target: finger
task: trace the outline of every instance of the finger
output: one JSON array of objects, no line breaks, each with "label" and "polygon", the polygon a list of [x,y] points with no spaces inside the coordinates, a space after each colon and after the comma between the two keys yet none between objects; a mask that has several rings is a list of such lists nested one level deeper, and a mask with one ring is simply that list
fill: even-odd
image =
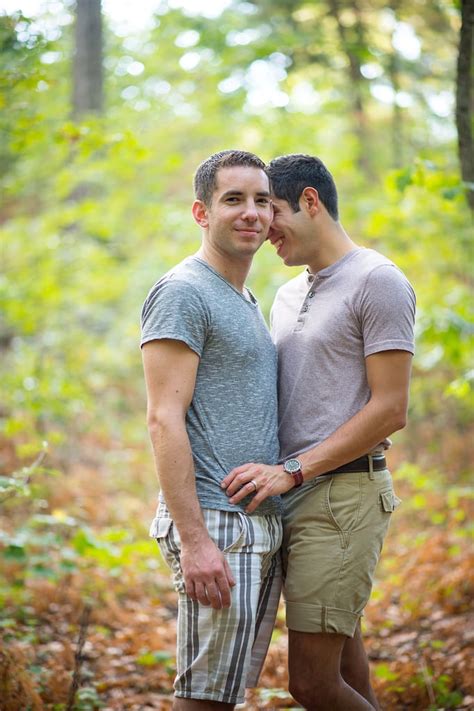
[{"label": "finger", "polygon": [[194,582],[193,580],[186,580],[185,578],[185,587],[186,593],[192,600],[196,601],[197,599]]},{"label": "finger", "polygon": [[226,491],[228,496],[233,496],[238,493],[242,494],[241,498],[250,494],[253,494],[258,489],[258,484],[256,481],[257,489],[255,487],[253,483],[255,480],[256,474],[254,470],[249,470],[244,473],[239,474]]},{"label": "finger", "polygon": [[210,602],[211,607],[214,609],[221,609],[223,605],[221,598],[220,588],[218,584],[210,582],[212,583],[207,584],[206,587],[207,596]]},{"label": "finger", "polygon": [[196,598],[198,602],[204,606],[209,606],[210,602],[205,588],[202,583],[195,583]]},{"label": "finger", "polygon": [[265,493],[264,490],[261,490],[252,498],[250,502],[246,507],[245,511],[248,513],[252,513],[255,511],[262,501],[266,499],[271,493]]},{"label": "finger", "polygon": [[229,585],[232,587],[236,585],[236,582],[228,561],[224,558],[224,567],[227,580]]},{"label": "finger", "polygon": [[231,593],[228,581],[226,576],[223,576],[217,579],[217,583],[219,588],[220,599],[222,607],[226,608],[230,607],[231,603]]},{"label": "finger", "polygon": [[236,490],[235,493],[228,493],[232,496],[229,500],[231,504],[239,503],[243,499],[252,494],[256,494],[256,490],[252,480],[242,485],[240,489]]},{"label": "finger", "polygon": [[240,474],[245,472],[252,463],[247,463],[235,468],[222,480],[221,485],[224,489]]}]

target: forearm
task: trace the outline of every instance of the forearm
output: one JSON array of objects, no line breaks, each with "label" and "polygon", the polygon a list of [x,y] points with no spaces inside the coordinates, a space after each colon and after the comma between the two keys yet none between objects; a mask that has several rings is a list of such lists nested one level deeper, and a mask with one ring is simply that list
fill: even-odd
[{"label": "forearm", "polygon": [[191,448],[184,421],[179,418],[173,419],[168,416],[163,418],[157,417],[149,418],[148,428],[153,449],[156,469],[162,494],[179,533],[183,543],[197,544],[200,539],[208,536],[196,490],[195,473]]},{"label": "forearm", "polygon": [[[339,467],[370,452],[389,435],[405,426],[408,403],[408,389],[411,365],[411,353],[402,351],[388,351],[368,356],[366,360],[367,379],[371,397],[365,406],[355,415],[342,425],[325,440],[313,448],[298,455],[302,467],[303,479],[309,480]],[[222,484],[230,498],[230,503],[237,504],[250,493],[249,488],[256,492],[246,510],[251,514],[265,498],[272,495],[283,494],[293,487],[293,482],[281,465],[273,466],[250,462],[235,468],[225,477]]]},{"label": "forearm", "polygon": [[302,466],[304,479],[308,480],[327,472],[368,453],[395,431],[405,427],[405,414],[402,408],[397,408],[389,403],[371,400],[357,414],[341,426],[322,443],[298,456]]}]

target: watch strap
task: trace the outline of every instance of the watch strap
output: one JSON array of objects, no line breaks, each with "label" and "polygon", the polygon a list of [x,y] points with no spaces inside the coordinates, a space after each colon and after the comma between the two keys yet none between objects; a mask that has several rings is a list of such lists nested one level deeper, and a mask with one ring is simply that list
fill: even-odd
[{"label": "watch strap", "polygon": [[298,470],[290,473],[290,475],[294,481],[295,482],[294,487],[295,485],[295,488],[300,486],[302,485],[304,481],[303,474],[301,469]]},{"label": "watch strap", "polygon": [[[295,488],[301,486],[304,482],[301,464],[299,460],[295,458],[291,458],[291,460],[287,460],[284,464],[284,471],[291,476],[294,482]],[[298,468],[294,470],[289,469],[286,465],[289,461],[298,463]]]}]

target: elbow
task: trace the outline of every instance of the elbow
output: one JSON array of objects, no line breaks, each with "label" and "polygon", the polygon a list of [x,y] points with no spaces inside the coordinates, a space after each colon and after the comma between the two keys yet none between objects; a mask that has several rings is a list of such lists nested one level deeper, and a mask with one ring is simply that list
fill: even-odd
[{"label": "elbow", "polygon": [[169,432],[175,430],[181,426],[184,426],[185,416],[185,412],[180,410],[179,411],[169,407],[154,407],[147,410],[147,426],[149,434],[153,438],[165,435]]},{"label": "elbow", "polygon": [[400,415],[399,417],[394,419],[393,426],[393,430],[391,431],[395,432],[404,429],[407,423],[407,419],[406,416],[407,415],[403,416]]},{"label": "elbow", "polygon": [[161,435],[166,428],[167,420],[164,412],[160,410],[148,410],[147,415],[147,427],[149,432],[151,436],[156,435]]},{"label": "elbow", "polygon": [[404,429],[407,423],[407,405],[408,404],[404,403],[399,406],[391,407],[390,417],[391,433]]}]

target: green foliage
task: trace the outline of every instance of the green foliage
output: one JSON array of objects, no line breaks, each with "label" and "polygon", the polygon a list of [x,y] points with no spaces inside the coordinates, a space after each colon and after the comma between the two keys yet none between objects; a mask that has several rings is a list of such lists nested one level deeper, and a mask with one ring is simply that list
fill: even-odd
[{"label": "green foliage", "polygon": [[275,699],[287,699],[289,696],[288,691],[282,689],[272,688],[259,689],[259,697],[262,702],[270,702]]},{"label": "green foliage", "polygon": [[[197,247],[199,236],[190,216],[191,176],[200,159],[222,146],[241,145],[269,157],[278,153],[303,150],[323,154],[339,183],[344,224],[350,233],[391,256],[415,282],[419,303],[417,370],[422,374],[414,390],[413,415],[422,420],[427,413],[464,424],[469,416],[471,371],[467,358],[472,330],[466,269],[470,225],[454,163],[442,154],[453,147],[450,137],[432,147],[422,144],[416,159],[385,178],[385,188],[369,184],[355,167],[356,147],[347,109],[350,105],[336,25],[327,19],[325,8],[284,2],[274,6],[246,4],[238,14],[231,8],[214,21],[162,7],[144,42],[108,33],[106,63],[108,114],[75,124],[69,120],[66,60],[71,49],[70,19],[63,19],[53,40],[42,37],[36,24],[20,15],[2,16],[3,61],[7,79],[4,89],[10,139],[3,182],[6,205],[1,233],[5,271],[0,280],[0,340],[4,355],[2,376],[7,394],[1,425],[5,435],[39,447],[45,436],[62,451],[71,436],[92,430],[115,437],[136,427],[143,394],[137,346],[139,310],[147,290],[159,275]],[[441,8],[426,10],[415,22],[410,5],[401,2],[398,19],[412,24],[425,43],[425,58],[445,62],[452,74],[454,62],[435,38],[438,26],[453,33],[457,19]],[[266,245],[257,256],[251,282],[267,314],[276,288],[287,278],[288,272]],[[385,6],[376,4],[364,18],[372,41],[353,46],[361,62],[378,63],[388,73],[390,51],[382,31]],[[259,70],[290,98],[287,106],[256,102],[255,76]],[[366,107],[370,115],[373,147],[385,143],[388,112],[372,97]],[[429,117],[411,110],[406,132],[424,131]],[[413,85],[416,65],[405,60],[406,90],[419,100]],[[374,168],[381,177],[390,165],[382,149]],[[430,93],[448,90],[441,71]],[[315,105],[297,101],[299,93],[308,101],[315,87],[319,97]],[[355,28],[351,11],[342,18],[349,28]],[[364,79],[368,87],[379,80]]]},{"label": "green foliage", "polygon": [[[119,590],[133,590],[134,575],[151,581],[160,561],[136,510],[115,511],[114,523],[98,521],[77,502],[54,505],[55,494],[67,485],[67,471],[92,457],[107,485],[96,494],[104,500],[121,489],[144,500],[153,487],[152,463],[147,451],[138,462],[130,452],[145,452],[144,393],[138,341],[140,309],[148,289],[165,271],[199,247],[199,232],[191,217],[192,175],[199,162],[215,150],[233,146],[255,151],[265,159],[287,152],[318,153],[333,171],[339,188],[343,225],[356,242],[382,251],[403,269],[414,285],[418,300],[417,343],[411,398],[410,429],[403,440],[412,461],[400,467],[396,476],[409,493],[404,505],[428,527],[409,539],[400,532],[402,544],[419,553],[433,530],[449,532],[448,559],[456,564],[470,534],[466,503],[472,495],[462,463],[447,475],[438,461],[443,446],[453,452],[467,435],[472,416],[472,312],[469,265],[472,254],[472,224],[458,172],[452,118],[445,111],[453,95],[458,15],[449,3],[396,3],[396,10],[381,2],[345,4],[341,16],[345,41],[327,2],[277,1],[234,3],[219,18],[211,19],[159,5],[153,26],[138,36],[106,32],[106,114],[74,122],[70,118],[71,19],[66,8],[43,25],[18,13],[0,16],[0,231],[2,271],[0,275],[0,378],[3,386],[0,413],[0,509],[0,604],[6,603],[0,628],[14,640],[18,619],[28,624],[31,645],[37,632],[27,604],[34,583],[64,584],[78,579],[84,596],[106,596],[111,580]],[[267,317],[277,287],[300,270],[287,270],[267,243],[257,254],[249,281]],[[448,676],[430,680],[438,707],[454,707],[460,700]],[[394,40],[402,22],[421,44],[421,57],[411,60]],[[137,666],[171,668],[173,660],[167,653],[143,649],[136,657]],[[93,686],[78,691],[75,709],[97,709],[102,705]],[[402,680],[385,664],[376,665],[376,677],[398,687]],[[262,690],[262,703],[287,697],[279,688]],[[350,58],[362,69],[356,83],[350,72]],[[381,88],[395,93],[396,101],[378,99]],[[384,563],[394,581],[397,560]],[[405,599],[406,611],[420,604],[415,598]],[[430,505],[442,493],[444,506]],[[369,174],[360,166],[368,156]]]},{"label": "green foliage", "polygon": [[449,675],[443,674],[438,677],[433,677],[433,671],[427,667],[424,674],[417,675],[415,680],[418,685],[425,686],[428,680],[435,702],[428,707],[428,711],[436,711],[441,708],[446,709],[453,709],[458,708],[463,701],[463,694],[456,690],[452,690],[453,680]]},{"label": "green foliage", "polygon": [[74,711],[93,711],[104,707],[105,705],[99,698],[97,690],[93,687],[83,687],[77,691],[74,707]]},{"label": "green foliage", "polygon": [[176,661],[173,655],[165,651],[155,651],[143,650],[136,659],[136,663],[141,666],[149,667],[157,665],[164,665],[166,670],[171,674],[174,674]]},{"label": "green foliage", "polygon": [[377,665],[375,668],[375,673],[376,677],[386,681],[396,681],[399,675],[391,670],[387,664],[382,663]]}]

